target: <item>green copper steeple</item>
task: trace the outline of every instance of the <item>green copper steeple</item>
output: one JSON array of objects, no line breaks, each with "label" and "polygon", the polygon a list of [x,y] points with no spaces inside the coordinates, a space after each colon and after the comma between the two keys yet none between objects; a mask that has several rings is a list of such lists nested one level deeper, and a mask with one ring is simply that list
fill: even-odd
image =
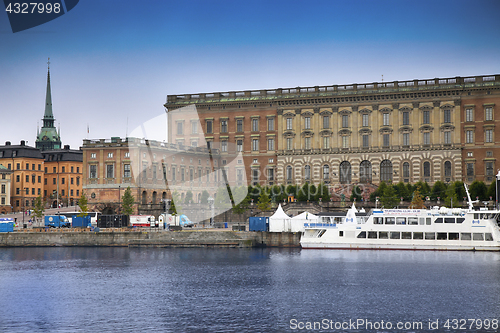
[{"label": "green copper steeple", "polygon": [[60,136],[56,129],[54,125],[54,118],[52,108],[51,88],[50,83],[50,57],[48,63],[47,85],[46,94],[45,109],[43,121],[43,125],[41,129],[37,134],[37,138],[35,143],[37,148],[41,149],[42,151],[47,150],[61,149],[62,142],[61,144]]}]

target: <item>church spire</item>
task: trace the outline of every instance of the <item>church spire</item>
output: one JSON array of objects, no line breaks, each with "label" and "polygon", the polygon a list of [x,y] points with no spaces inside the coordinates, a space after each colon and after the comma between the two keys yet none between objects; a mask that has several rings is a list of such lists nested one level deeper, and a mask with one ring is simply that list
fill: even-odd
[{"label": "church spire", "polygon": [[52,104],[51,95],[50,76],[50,58],[48,58],[48,63],[47,61],[48,67],[47,81],[46,96],[46,100],[44,118],[44,122],[46,118],[53,119]]}]

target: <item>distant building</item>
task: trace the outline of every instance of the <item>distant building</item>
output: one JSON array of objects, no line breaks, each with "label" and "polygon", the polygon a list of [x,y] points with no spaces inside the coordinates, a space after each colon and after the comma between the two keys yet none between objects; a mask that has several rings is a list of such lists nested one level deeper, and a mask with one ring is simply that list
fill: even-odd
[{"label": "distant building", "polygon": [[0,214],[4,214],[8,213],[12,211],[11,204],[11,177],[12,171],[0,164]]},{"label": "distant building", "polygon": [[52,106],[51,92],[50,79],[50,68],[49,66],[47,77],[47,85],[46,96],[45,109],[42,128],[38,131],[35,146],[42,151],[58,149],[62,149],[60,134],[57,130],[54,124],[55,120],[53,115]]},{"label": "distant building", "polygon": [[35,197],[42,196],[44,171],[43,166],[44,162],[44,158],[40,150],[26,145],[25,141],[21,141],[19,145],[12,145],[8,141],[4,146],[0,146],[0,165],[12,171],[11,178],[11,204],[14,212],[19,212],[34,206]]},{"label": "distant building", "polygon": [[80,150],[71,150],[69,145],[65,145],[64,149],[41,151],[44,158],[44,185],[43,196],[46,200],[51,202],[51,207],[56,207],[60,204],[67,206],[75,205],[82,193],[83,157],[83,152]]}]

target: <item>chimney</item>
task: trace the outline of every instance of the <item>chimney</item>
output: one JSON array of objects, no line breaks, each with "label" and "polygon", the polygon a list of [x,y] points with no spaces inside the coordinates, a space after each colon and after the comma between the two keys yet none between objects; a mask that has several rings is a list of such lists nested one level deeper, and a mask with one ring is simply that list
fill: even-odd
[{"label": "chimney", "polygon": [[70,150],[70,145],[64,145],[64,150]]},{"label": "chimney", "polygon": [[23,140],[21,140],[20,143],[21,146],[25,146],[25,141]]},{"label": "chimney", "polygon": [[10,141],[6,141],[5,144],[6,146],[10,146],[11,144],[11,142]]}]

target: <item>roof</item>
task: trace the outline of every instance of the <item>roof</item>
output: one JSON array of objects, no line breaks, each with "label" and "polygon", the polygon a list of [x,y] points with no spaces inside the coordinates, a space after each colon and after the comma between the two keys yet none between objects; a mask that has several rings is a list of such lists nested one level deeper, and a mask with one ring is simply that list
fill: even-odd
[{"label": "roof", "polygon": [[44,158],[45,162],[60,161],[64,161],[83,162],[83,151],[79,150],[61,149],[57,149],[59,150],[53,150],[43,151],[42,154]]},{"label": "roof", "polygon": [[21,158],[19,157],[30,158],[43,159],[43,157],[40,150],[34,147],[26,146],[23,141],[20,145],[12,145],[8,144],[0,147],[0,158]]},{"label": "roof", "polygon": [[290,218],[283,210],[281,206],[281,204],[279,204],[279,205],[275,212],[270,218],[271,219],[288,219]]}]

